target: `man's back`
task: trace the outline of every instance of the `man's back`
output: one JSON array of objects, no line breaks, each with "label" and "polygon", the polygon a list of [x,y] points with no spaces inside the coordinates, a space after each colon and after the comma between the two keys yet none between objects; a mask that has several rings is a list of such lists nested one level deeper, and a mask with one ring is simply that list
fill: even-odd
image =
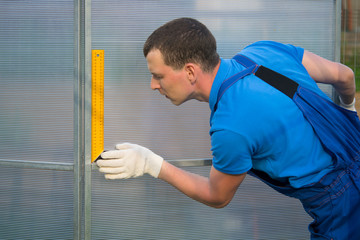
[{"label": "man's back", "polygon": [[[239,174],[252,168],[266,172],[271,177],[281,182],[289,181],[292,186],[297,188],[317,181],[332,169],[332,161],[330,156],[324,151],[320,142],[309,123],[305,119],[302,113],[290,98],[255,76],[249,75],[236,83],[227,90],[218,105],[217,111],[211,115],[211,132],[214,160],[214,167],[223,172],[231,174]],[[301,63],[303,53],[303,49],[288,45],[272,42],[263,41],[251,45],[240,52],[259,64],[280,72],[307,87],[324,95],[311,78]],[[210,96],[210,107],[212,107],[220,84],[224,80],[243,69],[235,60],[222,60],[221,65]]]}]

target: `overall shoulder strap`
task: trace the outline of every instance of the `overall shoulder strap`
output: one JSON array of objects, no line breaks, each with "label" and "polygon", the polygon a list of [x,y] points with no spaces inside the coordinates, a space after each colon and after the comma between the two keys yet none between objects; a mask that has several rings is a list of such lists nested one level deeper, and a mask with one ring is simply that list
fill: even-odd
[{"label": "overall shoulder strap", "polygon": [[227,89],[228,89],[236,82],[246,76],[255,72],[259,66],[255,64],[255,65],[250,66],[245,69],[242,71],[234,75],[229,78],[224,80],[219,89],[217,97],[217,100],[214,107],[214,112],[216,111],[218,103]]},{"label": "overall shoulder strap", "polygon": [[297,90],[299,85],[298,83],[283,75],[270,69],[263,66],[260,66],[256,72],[255,75],[270,85],[286,95],[290,98],[292,99]]},{"label": "overall shoulder strap", "polygon": [[239,54],[233,57],[233,59],[234,59],[239,63],[243,65],[243,66],[247,68],[254,65],[258,65],[256,63],[249,58],[241,54]]},{"label": "overall shoulder strap", "polygon": [[218,93],[217,100],[214,109],[216,111],[218,103],[225,92],[229,88],[236,82],[249,74],[253,74],[283,93],[292,99],[299,85],[299,84],[283,75],[263,66],[260,66],[253,61],[249,58],[243,55],[239,54],[233,57],[235,60],[246,68],[242,71],[223,81]]},{"label": "overall shoulder strap", "polygon": [[[263,66],[259,66],[259,67],[255,73],[255,75],[267,83],[291,98],[293,98],[294,95],[299,85],[298,83],[283,75],[270,69]],[[244,66],[248,66],[252,64],[257,64],[244,55],[239,54],[234,57],[235,60]]]}]

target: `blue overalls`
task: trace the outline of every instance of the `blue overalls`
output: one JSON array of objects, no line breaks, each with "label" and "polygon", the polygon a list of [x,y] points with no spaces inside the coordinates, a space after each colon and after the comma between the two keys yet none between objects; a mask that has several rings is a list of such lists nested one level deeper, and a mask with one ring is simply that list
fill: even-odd
[{"label": "blue overalls", "polygon": [[220,87],[217,100],[214,111],[216,111],[217,105],[225,91],[240,79],[250,74],[254,74],[292,99],[303,113],[306,119],[309,121],[320,140],[326,152],[332,156],[334,163],[334,170],[322,178],[319,182],[296,189],[291,187],[289,183],[279,182],[271,178],[264,172],[253,169],[249,171],[249,174],[258,178],[282,194],[299,199],[302,203],[305,210],[314,220],[309,226],[309,230],[311,233],[311,239],[333,239],[360,240],[360,121],[356,113],[342,108],[330,101],[320,96],[314,92],[303,87],[294,81],[263,66],[258,65],[250,59],[242,55],[237,55],[233,58],[246,68],[246,69],[225,80]]}]

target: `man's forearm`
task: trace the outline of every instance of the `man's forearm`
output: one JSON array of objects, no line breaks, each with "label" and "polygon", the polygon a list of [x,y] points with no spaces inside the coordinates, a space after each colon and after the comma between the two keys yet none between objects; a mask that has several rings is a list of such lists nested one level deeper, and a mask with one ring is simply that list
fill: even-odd
[{"label": "man's forearm", "polygon": [[335,89],[342,99],[343,103],[347,104],[351,104],[354,100],[356,88],[355,87],[355,80],[353,71],[345,65],[336,62],[330,61],[308,51],[305,51],[302,62],[304,66],[310,75],[316,82],[320,83],[331,84]]},{"label": "man's forearm", "polygon": [[160,171],[159,178],[167,182],[189,197],[195,200],[210,206],[214,206],[210,203],[209,184],[209,178],[192,173],[188,172],[169,163],[165,161],[164,162]]},{"label": "man's forearm", "polygon": [[219,171],[212,167],[211,169],[209,178],[185,171],[185,170],[178,168],[165,161],[164,161],[160,171],[159,178],[167,182],[189,197],[206,205],[216,208],[221,208],[226,206],[232,199],[239,186],[242,182],[246,175],[246,173],[235,175],[226,174]]}]

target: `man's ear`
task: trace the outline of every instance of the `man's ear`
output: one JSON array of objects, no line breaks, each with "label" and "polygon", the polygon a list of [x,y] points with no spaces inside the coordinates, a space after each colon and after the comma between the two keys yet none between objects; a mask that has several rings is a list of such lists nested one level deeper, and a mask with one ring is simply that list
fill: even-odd
[{"label": "man's ear", "polygon": [[191,84],[195,84],[197,77],[196,79],[196,74],[197,66],[193,63],[186,63],[184,68],[189,81],[190,81]]}]

